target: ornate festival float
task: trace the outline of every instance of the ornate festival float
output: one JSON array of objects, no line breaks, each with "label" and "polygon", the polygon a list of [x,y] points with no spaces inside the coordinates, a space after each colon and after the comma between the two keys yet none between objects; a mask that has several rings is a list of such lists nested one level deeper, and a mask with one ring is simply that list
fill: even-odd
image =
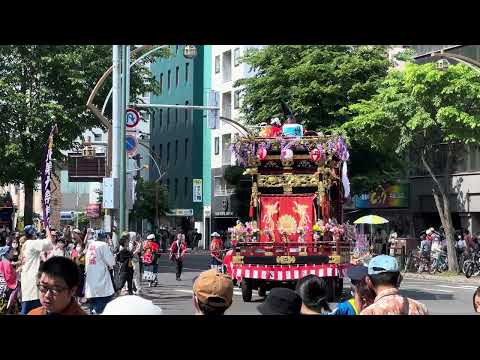
[{"label": "ornate festival float", "polygon": [[231,147],[240,166],[245,167],[244,175],[251,175],[252,189],[250,203],[250,222],[243,224],[239,222],[230,230],[232,249],[223,260],[228,273],[241,288],[243,300],[249,302],[252,297],[252,290],[257,289],[260,296],[265,296],[267,291],[275,287],[294,287],[298,279],[310,274],[325,278],[329,285],[329,300],[333,301],[342,292],[344,272],[350,263],[351,238],[343,221],[342,200],[349,196],[349,184],[347,176],[347,161],[350,155],[342,136],[324,134],[311,131],[304,131],[302,125],[297,124],[291,113],[283,127],[277,117],[272,119],[271,126],[264,126],[258,133],[236,138]]}]

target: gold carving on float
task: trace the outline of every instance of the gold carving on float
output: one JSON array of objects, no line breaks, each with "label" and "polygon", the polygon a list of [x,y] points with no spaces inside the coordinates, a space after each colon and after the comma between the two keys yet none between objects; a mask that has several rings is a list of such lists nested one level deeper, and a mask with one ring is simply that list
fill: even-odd
[{"label": "gold carving on float", "polygon": [[258,175],[258,187],[287,187],[291,188],[296,187],[318,187],[320,183],[318,172],[314,174],[308,174],[304,175],[294,174],[270,175]]},{"label": "gold carving on float", "polygon": [[233,256],[232,259],[232,263],[235,264],[243,264],[244,262],[244,256]]},{"label": "gold carving on float", "polygon": [[276,258],[276,262],[279,264],[291,264],[295,263],[296,260],[294,256],[277,256]]},{"label": "gold carving on float", "polygon": [[299,252],[299,256],[307,256],[308,255],[307,252]]},{"label": "gold carving on float", "polygon": [[297,224],[294,218],[290,215],[282,215],[278,220],[278,229],[281,233],[285,232],[289,235],[295,233],[297,228]]},{"label": "gold carving on float", "polygon": [[273,252],[265,252],[264,255],[267,256],[273,256]]},{"label": "gold carving on float", "polygon": [[331,255],[333,256],[329,256],[329,263],[338,264],[340,264],[340,261],[341,259],[339,255]]}]

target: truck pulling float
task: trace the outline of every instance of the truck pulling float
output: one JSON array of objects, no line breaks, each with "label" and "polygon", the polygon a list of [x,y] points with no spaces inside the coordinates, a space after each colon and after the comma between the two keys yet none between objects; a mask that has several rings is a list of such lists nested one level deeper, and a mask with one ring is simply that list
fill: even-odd
[{"label": "truck pulling float", "polygon": [[329,302],[341,294],[345,272],[350,264],[351,239],[347,237],[347,226],[343,224],[343,199],[348,196],[349,188],[346,165],[349,155],[346,144],[340,136],[311,132],[304,133],[300,125],[300,136],[281,135],[277,133],[275,137],[252,135],[237,137],[231,147],[240,165],[246,168],[244,174],[252,177],[252,188],[250,206],[250,222],[243,224],[238,221],[236,226],[230,229],[232,248],[225,257],[224,264],[227,272],[241,288],[243,301],[251,302],[253,290],[257,290],[259,296],[265,296],[268,290],[279,286],[294,288],[298,279],[310,274],[325,278],[329,289]]}]

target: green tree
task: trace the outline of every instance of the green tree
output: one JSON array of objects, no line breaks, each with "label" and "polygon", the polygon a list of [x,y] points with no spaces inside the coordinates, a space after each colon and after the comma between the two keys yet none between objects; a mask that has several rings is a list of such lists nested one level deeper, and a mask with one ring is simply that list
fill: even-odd
[{"label": "green tree", "polygon": [[[13,183],[23,183],[25,187],[25,224],[31,223],[33,195],[36,180],[39,176],[44,147],[53,124],[58,124],[59,133],[54,140],[54,158],[57,164],[65,159],[60,150],[68,150],[80,146],[75,141],[85,130],[103,126],[96,117],[86,109],[87,99],[100,76],[111,66],[112,46],[92,45],[23,45],[19,46],[0,46],[0,145],[3,150],[0,154],[0,184]],[[132,67],[131,86],[131,98],[136,99],[147,91],[158,92],[159,86],[148,69],[143,66]],[[104,99],[111,86],[111,77],[98,94],[98,99]],[[151,57],[144,61],[152,61]]]},{"label": "green tree", "polygon": [[[242,60],[252,68],[254,76],[236,82],[235,86],[243,86],[243,100],[241,109],[247,123],[254,124],[266,121],[280,112],[280,100],[286,101],[299,120],[307,129],[326,132],[338,132],[342,125],[352,117],[348,106],[371,97],[387,74],[390,64],[387,54],[387,46],[310,45],[273,45],[258,49],[249,50]],[[351,148],[351,157],[352,193],[358,193],[375,188],[378,184],[398,177],[401,164],[396,158],[385,152],[375,151],[353,140],[347,139]],[[363,161],[366,157],[375,161]]]},{"label": "green tree", "polygon": [[[450,271],[458,271],[458,266],[455,254],[454,229],[452,224],[451,209],[449,194],[452,188],[451,171],[460,156],[464,153],[466,144],[480,142],[480,75],[465,65],[452,65],[445,71],[438,71],[435,64],[429,63],[423,65],[407,64],[404,71],[391,71],[380,87],[377,93],[369,100],[365,100],[351,106],[351,110],[356,114],[344,127],[359,141],[378,151],[395,153],[400,158],[408,158],[420,164],[432,179],[432,192],[439,215],[446,234],[448,245],[448,262]],[[442,160],[438,163],[439,155],[443,155]]]},{"label": "green tree", "polygon": [[137,181],[135,189],[136,195],[136,200],[130,213],[131,219],[140,220],[146,219],[153,227],[158,227],[159,221],[159,216],[165,215],[165,213],[169,210],[168,203],[168,195],[166,187],[155,182],[151,181],[146,181],[140,178]]}]

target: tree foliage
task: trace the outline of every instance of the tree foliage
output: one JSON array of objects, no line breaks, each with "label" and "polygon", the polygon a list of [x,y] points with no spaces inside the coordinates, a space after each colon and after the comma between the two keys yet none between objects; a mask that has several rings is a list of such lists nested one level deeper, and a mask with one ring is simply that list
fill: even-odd
[{"label": "tree foliage", "polygon": [[[85,130],[102,126],[98,119],[86,107],[86,102],[97,81],[111,65],[112,53],[112,46],[94,45],[22,45],[20,46],[0,46],[0,145],[3,150],[0,154],[0,184],[13,183],[25,183],[26,189],[31,189],[39,175],[44,147],[53,124],[57,124],[59,132],[54,141],[54,158],[58,162],[64,157],[60,151],[72,149],[78,145],[75,141]],[[159,87],[149,70],[143,66],[135,66],[131,73],[131,99],[137,99],[142,94],[149,91],[157,92]],[[103,102],[112,84],[111,76],[101,89],[96,100]],[[26,213],[26,218],[32,215]]]},{"label": "tree foliage", "polygon": [[252,77],[237,81],[236,86],[243,86],[243,98],[241,109],[248,123],[254,124],[266,121],[280,112],[280,100],[286,101],[299,120],[307,129],[328,132],[343,132],[350,146],[351,161],[352,193],[360,193],[375,188],[378,184],[398,178],[403,164],[388,152],[373,150],[368,146],[363,145],[355,139],[350,139],[341,126],[351,118],[350,105],[363,100],[368,100],[375,92],[387,74],[390,65],[386,46],[311,45],[273,45],[258,49],[250,49],[241,60],[249,65],[254,73]]},{"label": "tree foliage", "polygon": [[[136,200],[130,213],[130,215],[133,219],[140,220],[147,219],[153,227],[156,222],[155,219],[157,210],[158,208],[158,215],[161,216],[165,215],[168,210],[168,195],[166,187],[152,181],[146,181],[140,178],[137,181],[135,189],[136,195]],[[156,193],[158,185],[158,199]]]},{"label": "tree foliage", "polygon": [[[376,151],[390,152],[404,159],[418,160],[432,179],[433,183],[432,191],[438,211],[448,239],[449,263],[450,271],[456,271],[452,218],[449,194],[451,190],[451,170],[464,145],[480,142],[480,74],[461,64],[451,66],[445,71],[437,70],[435,64],[429,63],[423,65],[407,64],[404,71],[391,71],[379,88],[378,92],[370,99],[354,104],[349,108],[356,114],[344,127],[359,143],[366,144]],[[439,152],[444,152],[445,156],[444,161],[441,165],[442,177],[436,172],[435,159]]]}]

